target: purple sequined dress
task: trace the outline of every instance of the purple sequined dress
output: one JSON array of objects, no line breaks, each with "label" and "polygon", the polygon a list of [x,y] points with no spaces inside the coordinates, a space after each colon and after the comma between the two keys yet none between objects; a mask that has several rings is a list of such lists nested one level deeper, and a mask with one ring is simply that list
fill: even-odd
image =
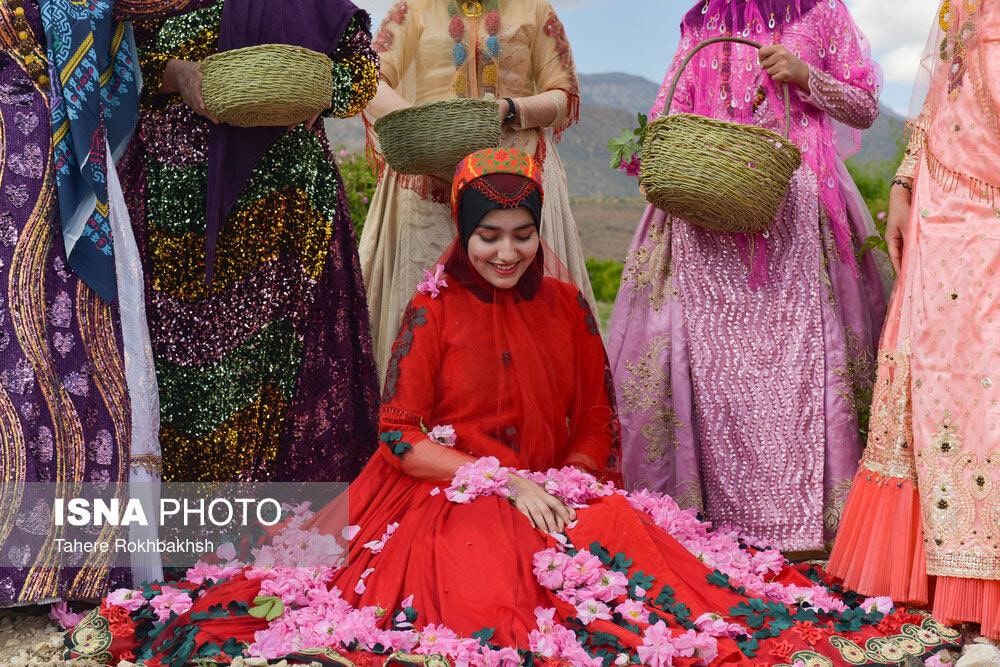
[{"label": "purple sequined dress", "polygon": [[[0,567],[0,606],[38,603],[58,599],[93,599],[128,581],[128,571],[109,570],[103,557],[88,558],[88,568],[54,568],[54,556],[28,546],[43,540],[50,543],[60,536],[46,502],[28,502],[17,491],[32,483],[78,480],[107,486],[128,479],[130,426],[121,338],[116,308],[108,306],[67,268],[58,214],[54,176],[50,169],[49,87],[29,75],[25,55],[45,59],[44,39],[37,4],[29,0],[23,4],[30,29],[27,40],[19,39],[18,30],[0,30],[3,51],[0,55],[0,484],[0,546],[3,562],[23,567]],[[16,26],[13,10],[5,1],[0,8],[0,24]]]},{"label": "purple sequined dress", "polygon": [[[378,390],[363,283],[344,188],[322,129],[292,128],[282,132],[253,168],[217,238],[212,282],[206,279],[206,230],[210,121],[192,112],[179,95],[158,94],[163,68],[171,58],[198,62],[217,51],[224,2],[200,0],[177,2],[133,0],[115,7],[134,20],[145,85],[137,133],[119,167],[144,266],[149,323],[161,405],[160,437],[164,481],[351,481],[367,460],[377,443]],[[359,113],[377,88],[377,57],[372,53],[366,15],[352,18],[333,57],[334,91],[330,113],[345,117]]]},{"label": "purple sequined dress", "polygon": [[[824,0],[787,25],[749,16],[745,32],[763,43],[781,43],[810,65],[810,93],[792,91],[791,138],[803,150],[803,161],[768,238],[745,239],[703,230],[649,207],[639,225],[629,253],[609,332],[609,348],[623,430],[625,483],[631,488],[650,488],[673,495],[682,506],[703,509],[712,522],[732,524],[749,537],[791,551],[821,550],[834,531],[861,453],[858,415],[870,397],[874,371],[874,353],[885,311],[885,288],[871,252],[856,261],[852,254],[873,231],[872,221],[836,150],[835,121],[852,128],[868,127],[877,116],[878,71],[865,52],[862,39],[841,0]],[[783,130],[783,107],[757,61],[754,48],[719,43],[701,51],[684,72],[671,111],[690,112]],[[702,40],[725,33],[724,19],[707,12],[703,25],[683,25],[681,45],[652,114],[662,113],[667,91],[682,58]]]}]

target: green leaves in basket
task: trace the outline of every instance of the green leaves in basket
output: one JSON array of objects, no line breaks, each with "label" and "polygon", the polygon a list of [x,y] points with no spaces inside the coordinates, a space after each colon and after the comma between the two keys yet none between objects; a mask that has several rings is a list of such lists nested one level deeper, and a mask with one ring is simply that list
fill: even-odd
[{"label": "green leaves in basket", "polygon": [[640,112],[637,116],[638,127],[631,129],[623,129],[620,135],[611,138],[608,142],[608,149],[611,156],[609,167],[613,170],[618,170],[623,163],[629,163],[640,151],[641,144],[648,124],[648,117]]}]

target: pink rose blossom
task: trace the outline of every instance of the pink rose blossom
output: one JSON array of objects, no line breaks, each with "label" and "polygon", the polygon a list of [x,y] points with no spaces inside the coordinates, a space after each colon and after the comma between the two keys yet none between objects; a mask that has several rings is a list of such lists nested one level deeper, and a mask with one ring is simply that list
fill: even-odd
[{"label": "pink rose blossom", "polygon": [[565,587],[574,589],[587,587],[597,582],[601,577],[603,568],[599,559],[588,551],[582,551],[570,558],[564,571]]},{"label": "pink rose blossom", "polygon": [[615,612],[621,614],[625,621],[633,623],[641,622],[645,622],[648,617],[648,614],[645,607],[641,602],[633,600],[627,600],[615,607]]},{"label": "pink rose blossom", "polygon": [[511,472],[502,466],[496,457],[484,457],[464,465],[456,471],[451,484],[445,491],[447,498],[451,501],[460,504],[466,504],[478,497],[494,495],[505,498],[511,497],[511,491],[509,485]]},{"label": "pink rose blossom", "polygon": [[588,599],[594,599],[606,602],[610,602],[621,596],[626,595],[628,580],[626,576],[622,573],[602,568],[599,578],[594,583],[587,586],[579,591],[580,598]]},{"label": "pink rose blossom", "polygon": [[439,425],[431,429],[428,433],[428,437],[431,441],[443,446],[452,447],[456,444],[456,433],[454,429],[451,425]]},{"label": "pink rose blossom", "polygon": [[236,561],[222,565],[208,564],[200,560],[196,565],[186,571],[186,578],[193,583],[201,585],[207,580],[212,580],[218,582],[227,579],[240,572],[243,568],[242,564]]},{"label": "pink rose blossom", "polygon": [[698,633],[695,639],[695,652],[703,664],[709,665],[713,663],[718,656],[718,643],[715,638],[705,633]]},{"label": "pink rose blossom", "polygon": [[926,659],[924,662],[925,667],[951,667],[955,662],[945,662],[941,656],[945,652],[941,651]]},{"label": "pink rose blossom", "polygon": [[420,638],[418,646],[414,649],[415,653],[424,655],[445,654],[453,653],[457,647],[458,637],[455,632],[442,625],[431,624],[424,627],[420,632]]},{"label": "pink rose blossom", "polygon": [[785,560],[780,551],[774,550],[764,550],[756,553],[750,558],[754,572],[759,575],[774,574],[778,574],[785,565]]},{"label": "pink rose blossom", "polygon": [[444,275],[445,267],[441,264],[437,264],[432,272],[428,270],[424,270],[423,275],[423,280],[418,283],[416,287],[418,292],[431,296],[431,298],[437,298],[440,294],[440,288],[448,286]]},{"label": "pink rose blossom", "polygon": [[222,561],[231,561],[236,559],[237,553],[234,544],[226,542],[228,543],[221,544],[216,550],[215,555]]},{"label": "pink rose blossom", "polygon": [[193,603],[189,595],[184,591],[168,586],[163,586],[161,590],[160,594],[150,600],[150,604],[157,616],[158,621],[166,621],[172,613],[180,615],[188,611],[191,607]]},{"label": "pink rose blossom", "polygon": [[891,614],[894,608],[894,605],[892,599],[888,597],[872,597],[864,600],[861,605],[862,609],[869,613],[873,611],[877,611],[883,614]]},{"label": "pink rose blossom", "polygon": [[846,611],[849,607],[825,588],[817,585],[813,590],[812,601],[812,606],[824,612],[833,612],[838,613]]},{"label": "pink rose blossom", "polygon": [[588,625],[596,620],[600,620],[611,621],[611,609],[605,604],[597,600],[589,599],[581,602],[576,605],[577,616],[584,625]]},{"label": "pink rose blossom", "polygon": [[247,573],[247,578],[261,578],[260,594],[278,596],[285,605],[300,604],[306,604],[310,597],[311,590],[321,587],[325,587],[333,576],[334,568],[315,567],[311,568],[301,567],[280,567],[273,570],[263,577],[251,576],[252,572]]},{"label": "pink rose blossom", "polygon": [[374,643],[378,643],[392,651],[404,651],[409,652],[414,650],[418,644],[419,640],[419,634],[414,631],[408,629],[406,630],[376,630],[376,634],[373,638]]},{"label": "pink rose blossom", "polygon": [[493,649],[486,647],[481,647],[478,655],[473,655],[470,660],[469,664],[473,667],[518,667],[521,663],[521,658],[517,651],[513,648],[509,647],[505,647],[498,649]]},{"label": "pink rose blossom", "polygon": [[144,597],[141,591],[124,588],[114,590],[107,596],[106,600],[108,604],[126,609],[130,612],[136,611],[145,605],[147,601]]},{"label": "pink rose blossom", "polygon": [[578,508],[586,507],[589,502],[598,498],[613,495],[615,491],[613,485],[599,482],[595,477],[571,465],[560,469],[550,469],[545,472],[518,471],[518,474],[539,484],[550,494],[555,496],[571,507]]},{"label": "pink rose blossom", "polygon": [[673,665],[673,657],[675,653],[675,648],[667,625],[661,620],[644,631],[642,644],[636,648],[643,665],[651,667],[668,667]]},{"label": "pink rose blossom", "polygon": [[567,555],[553,549],[549,549],[536,553],[533,558],[533,572],[541,585],[551,590],[558,590],[563,586],[564,576],[564,570],[570,559]]},{"label": "pink rose blossom", "polygon": [[735,637],[748,634],[743,627],[737,624],[726,621],[722,616],[712,613],[705,613],[698,617],[694,622],[695,627],[705,633],[714,637]]},{"label": "pink rose blossom", "polygon": [[269,628],[255,632],[254,641],[248,648],[248,656],[253,657],[261,657],[270,660],[274,660],[292,653],[294,649],[288,639],[288,632],[282,627],[270,627]]},{"label": "pink rose blossom", "polygon": [[672,641],[676,657],[698,657],[703,662],[709,665],[717,656],[717,642],[715,638],[703,632],[700,633],[690,629],[685,632],[673,637]]},{"label": "pink rose blossom", "polygon": [[632,155],[630,160],[626,161],[622,159],[617,170],[625,172],[628,175],[634,177],[639,176],[641,165],[638,155]]},{"label": "pink rose blossom", "polygon": [[592,658],[578,642],[574,632],[554,621],[555,609],[538,607],[535,611],[537,628],[529,633],[529,649],[538,655],[555,661],[562,660],[575,667],[598,667],[602,664],[601,660]]},{"label": "pink rose blossom", "polygon": [[81,613],[72,612],[65,601],[61,601],[52,605],[49,612],[49,617],[65,630],[69,631],[79,624],[84,615]]}]

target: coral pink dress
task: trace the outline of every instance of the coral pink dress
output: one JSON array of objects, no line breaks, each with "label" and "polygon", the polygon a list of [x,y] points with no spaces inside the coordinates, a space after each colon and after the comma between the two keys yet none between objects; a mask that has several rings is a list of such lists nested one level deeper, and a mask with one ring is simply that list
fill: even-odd
[{"label": "coral pink dress", "polygon": [[921,605],[933,600],[933,615],[944,623],[978,622],[987,637],[1000,638],[1000,294],[995,285],[1000,263],[1000,150],[1000,71],[986,64],[999,62],[1000,46],[986,38],[1000,34],[1000,7],[995,3],[956,3],[944,1],[939,30],[932,34],[925,65],[933,73],[923,110],[914,123],[909,153],[916,170],[902,267],[881,346],[868,446],[846,507],[840,533],[830,561],[830,570],[854,589]]}]

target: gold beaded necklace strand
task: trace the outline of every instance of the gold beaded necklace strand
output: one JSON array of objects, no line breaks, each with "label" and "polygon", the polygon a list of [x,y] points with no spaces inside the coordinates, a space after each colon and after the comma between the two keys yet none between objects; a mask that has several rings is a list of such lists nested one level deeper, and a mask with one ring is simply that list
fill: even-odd
[{"label": "gold beaded necklace strand", "polygon": [[23,0],[8,0],[7,4],[12,16],[12,24],[17,42],[16,43],[17,52],[28,74],[43,92],[47,92],[49,81],[47,60],[41,48],[36,39],[32,28],[28,22]]}]

